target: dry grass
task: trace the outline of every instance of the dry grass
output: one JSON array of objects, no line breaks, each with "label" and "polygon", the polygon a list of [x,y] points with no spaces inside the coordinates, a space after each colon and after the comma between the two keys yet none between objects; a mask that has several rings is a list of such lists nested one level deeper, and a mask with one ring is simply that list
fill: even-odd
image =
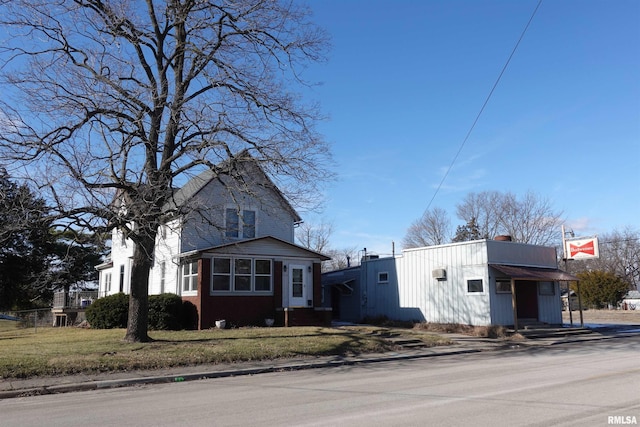
[{"label": "dry grass", "polygon": [[[631,324],[640,325],[640,310],[598,310],[591,309],[583,311],[583,318],[585,323],[598,324]],[[573,311],[572,314],[574,324],[580,322],[580,315],[579,311]],[[563,319],[565,323],[569,322],[569,312],[563,312]]]},{"label": "dry grass", "polygon": [[455,333],[478,337],[502,339],[513,337],[506,328],[502,326],[475,326],[456,324],[451,324],[429,323],[417,323],[414,327],[415,328],[432,332],[443,333]]},{"label": "dry grass", "polygon": [[[37,376],[155,369],[181,366],[326,355],[346,355],[388,351],[396,348],[395,344],[379,334],[353,329],[309,327],[273,328],[244,328],[227,330],[181,331],[150,331],[153,342],[133,344],[124,342],[125,330],[101,330],[74,328],[53,328],[49,327],[9,335],[0,334],[0,378],[25,378]],[[447,340],[441,339],[440,344],[448,344]]]}]

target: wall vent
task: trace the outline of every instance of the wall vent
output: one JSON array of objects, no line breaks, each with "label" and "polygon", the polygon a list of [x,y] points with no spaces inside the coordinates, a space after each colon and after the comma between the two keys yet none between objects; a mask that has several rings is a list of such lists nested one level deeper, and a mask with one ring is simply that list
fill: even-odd
[{"label": "wall vent", "polygon": [[437,280],[440,281],[446,280],[446,270],[443,268],[438,268],[440,269],[436,269],[432,270],[432,277]]}]

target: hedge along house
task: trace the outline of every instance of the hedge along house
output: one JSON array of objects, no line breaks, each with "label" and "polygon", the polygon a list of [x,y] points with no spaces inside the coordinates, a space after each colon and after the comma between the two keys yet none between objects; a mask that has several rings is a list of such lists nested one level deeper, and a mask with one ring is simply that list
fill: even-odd
[{"label": "hedge along house", "polygon": [[531,322],[562,325],[562,306],[559,282],[577,280],[577,278],[558,269],[556,248],[493,240],[481,240],[404,250],[401,256],[364,260],[359,267],[324,273],[322,278],[325,301],[330,301],[338,320],[355,322],[384,315],[390,319],[436,323],[449,323],[482,326],[496,325],[513,326],[516,330],[521,325]]},{"label": "hedge along house", "polygon": [[[149,278],[149,294],[174,293],[194,304],[197,310],[197,328],[204,329],[214,326],[217,320],[226,320],[227,325],[265,325],[265,319],[274,319],[280,326],[325,324],[331,312],[321,306],[320,263],[330,258],[294,244],[294,228],[302,219],[252,156],[238,156],[232,171],[217,175],[208,170],[193,178],[183,187],[176,191],[166,210],[179,212],[161,226],[156,241],[153,266]],[[111,256],[106,262],[96,267],[99,271],[99,296],[129,291],[133,245],[120,230],[113,230]]]}]

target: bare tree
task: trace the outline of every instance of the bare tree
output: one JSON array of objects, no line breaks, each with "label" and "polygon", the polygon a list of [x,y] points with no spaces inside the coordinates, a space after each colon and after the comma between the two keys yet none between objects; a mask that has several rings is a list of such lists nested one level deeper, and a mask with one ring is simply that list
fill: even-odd
[{"label": "bare tree", "polygon": [[640,284],[640,233],[629,226],[621,230],[615,230],[610,233],[603,234],[599,236],[599,258],[584,260],[579,260],[571,261],[569,265],[572,271],[577,272],[581,272],[597,270],[612,274],[630,284],[632,289],[638,289]]},{"label": "bare tree", "polygon": [[436,207],[434,209],[426,211],[421,218],[412,223],[408,229],[402,243],[404,248],[411,248],[438,245],[446,243],[451,240],[451,222],[447,213],[444,209]]},{"label": "bare tree", "polygon": [[358,251],[357,247],[337,249],[331,247],[330,240],[333,230],[333,224],[323,221],[315,224],[309,223],[302,223],[296,230],[296,239],[300,245],[304,247],[331,257],[332,259],[322,262],[322,272],[346,268],[353,265],[357,260]]},{"label": "bare tree", "polygon": [[488,238],[500,234],[499,213],[502,203],[502,193],[495,191],[476,193],[469,193],[462,202],[456,206],[456,211],[457,217],[468,225],[473,224],[478,235],[482,238]]},{"label": "bare tree", "polygon": [[478,227],[479,235],[485,238],[490,238],[502,234],[510,235],[514,241],[531,244],[542,245],[556,245],[560,239],[560,229],[563,222],[562,213],[554,209],[548,199],[542,198],[534,193],[528,191],[520,200],[512,193],[493,192],[470,193],[463,202],[457,205],[457,216],[468,224],[472,222]]},{"label": "bare tree", "polygon": [[307,223],[301,223],[295,231],[296,239],[300,245],[316,252],[323,253],[327,252],[329,249],[331,235],[333,232],[333,224],[323,221],[317,224]]},{"label": "bare tree", "polygon": [[14,166],[13,174],[21,170],[39,184],[43,197],[55,205],[59,216],[77,228],[100,232],[117,226],[134,244],[128,329],[125,340],[147,341],[148,281],[158,226],[178,212],[167,208],[177,183],[206,168],[221,176],[234,174],[236,164],[250,155],[296,203],[301,195],[315,195],[316,185],[327,176],[328,147],[313,127],[321,116],[316,106],[305,104],[294,90],[304,83],[301,72],[306,64],[324,59],[328,42],[326,35],[309,20],[309,9],[296,2],[272,0],[155,1],[111,0],[0,0],[0,24],[11,38],[0,44],[0,81],[4,88],[0,108],[0,123],[4,124],[0,140],[0,154],[6,163]]},{"label": "bare tree", "polygon": [[358,258],[359,249],[356,245],[351,247],[347,247],[340,249],[329,249],[325,254],[331,257],[331,259],[322,263],[322,268],[323,272],[337,270],[359,265],[360,261]]}]

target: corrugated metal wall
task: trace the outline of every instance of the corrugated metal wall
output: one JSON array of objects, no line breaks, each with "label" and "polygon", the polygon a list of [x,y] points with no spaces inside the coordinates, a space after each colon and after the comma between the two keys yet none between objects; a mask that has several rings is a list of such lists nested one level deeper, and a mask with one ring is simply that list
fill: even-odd
[{"label": "corrugated metal wall", "polygon": [[[367,316],[385,315],[393,319],[426,321],[437,323],[460,323],[480,325],[490,324],[489,296],[489,283],[485,240],[463,244],[447,245],[407,250],[402,257],[374,260],[364,263],[362,282],[366,284],[367,296],[366,312]],[[483,283],[483,292],[475,293],[467,293],[467,282],[471,279],[481,279]],[[437,280],[432,277],[432,270],[444,268],[447,275],[446,280]],[[389,284],[377,284],[377,276],[381,272],[389,272]]]}]

